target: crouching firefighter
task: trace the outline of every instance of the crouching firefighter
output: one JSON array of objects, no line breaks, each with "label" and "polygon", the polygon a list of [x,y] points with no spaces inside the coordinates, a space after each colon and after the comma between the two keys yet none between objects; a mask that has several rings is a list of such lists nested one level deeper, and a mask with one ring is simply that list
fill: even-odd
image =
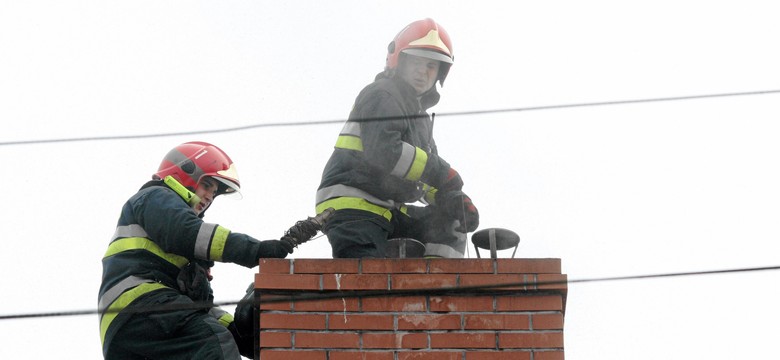
[{"label": "crouching firefighter", "polygon": [[211,278],[210,269],[214,262],[228,262],[251,268],[258,265],[260,258],[285,258],[301,242],[288,236],[281,239],[260,241],[248,235],[232,231],[221,225],[203,221],[203,215],[218,195],[240,196],[238,175],[231,159],[219,147],[203,142],[188,142],[175,147],[165,156],[156,173],[122,207],[116,229],[103,259],[103,275],[99,292],[100,334],[104,358],[109,359],[240,359],[242,355],[253,357],[252,343],[242,342],[232,315],[212,305]]},{"label": "crouching firefighter", "polygon": [[[331,245],[333,258],[380,258],[388,255],[389,238],[412,238],[425,243],[425,257],[463,258],[466,247],[466,233],[478,229],[479,213],[471,198],[462,191],[464,183],[461,177],[438,152],[433,136],[433,116],[426,112],[441,99],[435,83],[443,84],[454,60],[450,38],[444,28],[430,18],[412,22],[403,28],[389,44],[384,71],[378,74],[372,83],[363,88],[356,98],[348,120],[340,131],[335,147],[324,169],[316,195],[316,208],[318,213],[327,207],[337,209],[323,229]],[[414,206],[419,201],[427,206]]]}]

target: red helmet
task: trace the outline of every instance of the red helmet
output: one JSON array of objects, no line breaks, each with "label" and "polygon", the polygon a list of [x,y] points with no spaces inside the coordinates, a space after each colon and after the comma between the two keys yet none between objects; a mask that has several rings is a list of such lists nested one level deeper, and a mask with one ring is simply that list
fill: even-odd
[{"label": "red helmet", "polygon": [[446,30],[433,20],[428,18],[411,23],[397,34],[393,41],[388,45],[388,54],[386,60],[386,70],[394,69],[398,66],[399,56],[403,53],[440,61],[441,65],[437,79],[442,85],[454,61],[454,57],[452,51],[452,44]]},{"label": "red helmet", "polygon": [[218,194],[233,193],[239,193],[240,184],[235,166],[226,153],[216,146],[205,142],[186,142],[172,149],[163,159],[157,172],[153,175],[153,179],[163,179],[167,176],[171,176],[184,186],[194,191],[204,176],[209,176],[221,182]]}]

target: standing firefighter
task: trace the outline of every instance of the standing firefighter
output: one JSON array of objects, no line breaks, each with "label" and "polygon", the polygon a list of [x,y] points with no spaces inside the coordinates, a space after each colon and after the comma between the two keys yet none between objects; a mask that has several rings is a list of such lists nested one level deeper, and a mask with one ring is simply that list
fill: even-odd
[{"label": "standing firefighter", "polygon": [[[440,96],[435,86],[436,80],[442,85],[453,62],[452,45],[446,31],[431,18],[410,23],[389,44],[385,70],[376,76],[375,81],[364,88],[357,97],[349,118],[340,133],[334,150],[324,169],[321,182],[316,195],[317,213],[331,207],[337,209],[323,229],[332,245],[333,258],[384,257],[389,238],[413,238],[425,242],[426,256],[443,257],[462,257],[466,243],[465,232],[474,231],[478,225],[478,213],[470,198],[462,191],[463,183],[460,176],[438,153],[432,136],[433,120],[426,111],[439,102]],[[411,206],[418,200],[430,206]]]},{"label": "standing firefighter", "polygon": [[108,359],[240,359],[239,350],[243,356],[253,357],[252,334],[241,334],[236,327],[247,328],[246,324],[236,324],[231,315],[211,305],[210,269],[214,262],[230,262],[250,268],[256,266],[261,258],[286,258],[298,243],[289,239],[259,241],[247,235],[231,231],[223,226],[202,221],[204,214],[216,197],[222,194],[240,196],[238,175],[231,159],[219,147],[203,142],[187,142],[174,148],[166,155],[152,180],[143,185],[122,207],[116,230],[103,260],[103,275],[99,295],[100,331],[104,357]]}]

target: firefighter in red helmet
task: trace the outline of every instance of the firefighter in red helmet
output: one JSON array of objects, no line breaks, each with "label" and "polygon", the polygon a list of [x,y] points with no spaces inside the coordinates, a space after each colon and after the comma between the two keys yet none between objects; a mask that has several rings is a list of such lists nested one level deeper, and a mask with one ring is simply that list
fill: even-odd
[{"label": "firefighter in red helmet", "polygon": [[[334,258],[385,257],[388,238],[414,238],[425,243],[425,255],[433,257],[462,257],[466,246],[466,233],[476,229],[479,221],[478,211],[469,197],[463,191],[462,177],[439,155],[432,135],[433,121],[427,110],[438,103],[440,96],[435,83],[443,84],[454,61],[452,42],[446,30],[431,18],[410,23],[398,33],[388,47],[385,69],[358,94],[349,117],[341,131],[333,152],[323,171],[321,182],[316,195],[316,212],[331,208],[337,209],[323,229],[331,244]],[[412,206],[418,201],[425,202],[428,206]]]},{"label": "firefighter in red helmet", "polygon": [[[238,333],[231,314],[209,305],[213,299],[209,282],[211,278],[210,269],[214,262],[228,262],[252,268],[258,264],[260,258],[284,258],[293,251],[295,244],[284,239],[260,241],[248,235],[231,231],[220,225],[203,221],[204,214],[216,197],[227,194],[239,195],[240,183],[235,166],[226,153],[216,146],[205,142],[187,142],[175,147],[164,158],[153,178],[123,205],[113,238],[103,259],[103,276],[99,293],[100,329],[104,357],[108,359],[239,359],[241,355],[253,357],[252,337],[244,338]],[[172,310],[148,312],[143,309],[168,305]]]}]

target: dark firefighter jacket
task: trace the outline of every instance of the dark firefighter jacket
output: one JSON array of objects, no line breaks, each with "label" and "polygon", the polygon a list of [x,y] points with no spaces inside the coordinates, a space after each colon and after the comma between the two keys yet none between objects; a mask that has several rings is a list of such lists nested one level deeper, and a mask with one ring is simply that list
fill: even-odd
[{"label": "dark firefighter jacket", "polygon": [[160,181],[150,181],[125,203],[121,211],[116,230],[103,259],[103,274],[99,294],[101,340],[105,349],[113,335],[129,315],[120,311],[143,296],[166,287],[178,290],[177,280],[180,270],[193,260],[231,262],[247,267],[257,266],[260,257],[283,257],[287,254],[278,254],[264,243],[244,234],[233,232],[219,225],[204,222],[184,200],[184,194],[180,195]]},{"label": "dark firefighter jacket", "polygon": [[398,77],[389,78],[381,72],[373,82],[364,88],[357,97],[352,112],[340,133],[334,150],[323,171],[322,179],[316,196],[317,214],[329,207],[336,209],[359,209],[369,211],[390,218],[389,208],[402,208],[403,204],[417,201],[424,197],[429,203],[433,203],[433,195],[444,180],[450,165],[437,155],[435,143],[432,137],[432,122],[426,110],[438,103],[440,96],[434,87],[418,99],[413,88]]}]

